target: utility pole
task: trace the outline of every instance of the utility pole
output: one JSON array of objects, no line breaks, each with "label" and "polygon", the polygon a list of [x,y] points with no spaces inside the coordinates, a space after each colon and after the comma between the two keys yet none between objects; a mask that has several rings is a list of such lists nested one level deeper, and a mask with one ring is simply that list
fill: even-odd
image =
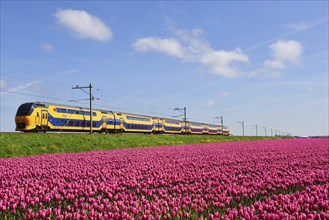
[{"label": "utility pole", "polygon": [[[184,131],[185,129],[185,135],[187,135],[186,126],[187,128],[187,122],[186,111],[186,107],[182,108],[176,108],[173,110],[177,110],[183,112],[184,113],[183,117],[184,115],[184,120],[183,118],[185,126]],[[173,116],[176,117],[181,117],[181,115],[179,116]]]},{"label": "utility pole", "polygon": [[221,117],[215,117],[215,119],[220,119],[221,125],[221,132],[223,132],[224,127],[223,120],[223,116],[219,116]]},{"label": "utility pole", "polygon": [[184,115],[185,129],[185,135],[187,135],[187,131],[186,130],[187,124],[186,111],[186,107],[184,107]]},{"label": "utility pole", "polygon": [[[75,86],[77,87],[72,87],[72,89],[79,89],[89,94],[90,106],[90,134],[94,133],[93,132],[92,127],[93,127],[93,123],[92,116],[93,115],[92,110],[92,102],[94,98],[92,95],[92,85],[90,82],[89,86],[82,86],[82,87],[78,85]],[[86,88],[89,88],[89,93],[84,90],[82,90]]]},{"label": "utility pole", "polygon": [[256,125],[252,125],[256,128],[256,138],[258,135],[258,128],[257,123]]},{"label": "utility pole", "polygon": [[221,124],[222,130],[222,134],[223,136],[223,131],[224,127],[223,122],[223,116],[221,116]]}]

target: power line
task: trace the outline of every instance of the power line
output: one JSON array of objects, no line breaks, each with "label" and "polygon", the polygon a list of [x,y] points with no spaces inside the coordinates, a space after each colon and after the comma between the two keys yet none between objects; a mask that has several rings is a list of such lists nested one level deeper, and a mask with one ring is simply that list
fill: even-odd
[{"label": "power line", "polygon": [[[169,117],[172,115],[166,114],[161,113],[153,108],[155,107],[151,105],[148,105],[134,101],[129,100],[120,98],[106,93],[99,89],[95,89],[99,92],[103,94],[100,95],[107,98],[101,100],[104,102],[106,102],[111,104],[111,106],[106,106],[108,107],[121,110],[134,112],[138,112],[144,114],[152,114],[151,111],[140,110],[143,109],[148,108],[153,109],[153,114],[158,115]],[[122,105],[132,107],[137,107],[133,109],[130,108],[116,107],[113,105],[113,102],[117,103],[118,105]],[[109,98],[107,97],[113,97],[111,98],[118,100],[116,101],[107,99]],[[136,109],[140,108],[139,109],[139,110]]]},{"label": "power line", "polygon": [[76,102],[73,100],[68,100],[60,98],[47,97],[47,96],[36,95],[20,92],[18,92],[6,90],[0,89],[0,91],[14,94],[23,95],[28,96],[41,98],[45,98],[53,100],[65,101],[70,102]]}]

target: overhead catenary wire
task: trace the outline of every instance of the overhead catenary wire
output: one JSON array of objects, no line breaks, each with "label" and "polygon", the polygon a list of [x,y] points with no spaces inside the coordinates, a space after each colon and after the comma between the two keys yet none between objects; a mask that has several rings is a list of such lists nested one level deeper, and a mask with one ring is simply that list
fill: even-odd
[{"label": "overhead catenary wire", "polygon": [[[108,107],[115,109],[121,110],[134,112],[138,112],[143,114],[147,114],[160,115],[168,117],[172,117],[172,115],[165,114],[155,110],[154,106],[145,104],[130,100],[117,97],[106,93],[99,89],[96,89],[96,91],[100,92],[102,97],[105,97],[100,101],[105,102],[110,104]],[[112,104],[115,103],[119,105],[123,105],[125,107],[119,107]],[[145,108],[152,109],[152,113],[151,111],[146,111]],[[113,98],[113,100],[109,100],[109,96]]]},{"label": "overhead catenary wire", "polygon": [[20,92],[6,90],[0,89],[1,92],[5,92],[19,95],[31,96],[32,97],[44,98],[54,100],[62,101],[73,102],[77,102],[73,100],[68,100],[60,98],[57,98],[45,96],[39,95],[31,94]]}]

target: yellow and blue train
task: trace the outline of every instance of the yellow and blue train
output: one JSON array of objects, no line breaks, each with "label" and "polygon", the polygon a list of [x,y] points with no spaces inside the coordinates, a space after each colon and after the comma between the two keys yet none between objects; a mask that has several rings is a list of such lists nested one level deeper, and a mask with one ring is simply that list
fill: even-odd
[{"label": "yellow and blue train", "polygon": [[[95,109],[92,112],[92,129],[94,132],[107,133],[156,133],[179,134],[209,134],[230,135],[230,131],[228,127],[222,127],[217,125],[211,124],[177,120],[173,119],[149,116]],[[16,131],[31,132],[63,131],[78,132],[86,132],[90,130],[90,109],[81,107],[41,102],[30,102],[23,104],[18,108],[15,119],[16,127]]]}]

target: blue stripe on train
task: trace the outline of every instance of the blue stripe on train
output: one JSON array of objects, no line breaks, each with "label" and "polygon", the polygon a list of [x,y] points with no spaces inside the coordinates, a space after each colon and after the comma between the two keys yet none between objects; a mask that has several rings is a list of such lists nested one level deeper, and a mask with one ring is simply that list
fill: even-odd
[{"label": "blue stripe on train", "polygon": [[152,125],[138,124],[131,124],[124,122],[124,127],[127,129],[143,130],[149,130],[149,131],[153,130],[153,126],[154,127],[152,123]]},{"label": "blue stripe on train", "polygon": [[190,128],[191,132],[203,132],[203,129]]},{"label": "blue stripe on train", "polygon": [[107,119],[106,121],[108,125],[120,125],[120,120],[116,119]]},{"label": "blue stripe on train", "polygon": [[182,127],[178,127],[164,126],[164,129],[167,131],[182,131]]},{"label": "blue stripe on train", "polygon": [[[88,120],[81,120],[62,118],[57,118],[48,113],[48,120],[53,126],[68,127],[89,127],[90,125],[90,121]],[[102,120],[98,121],[93,121],[93,127],[98,128],[102,126]]]}]

